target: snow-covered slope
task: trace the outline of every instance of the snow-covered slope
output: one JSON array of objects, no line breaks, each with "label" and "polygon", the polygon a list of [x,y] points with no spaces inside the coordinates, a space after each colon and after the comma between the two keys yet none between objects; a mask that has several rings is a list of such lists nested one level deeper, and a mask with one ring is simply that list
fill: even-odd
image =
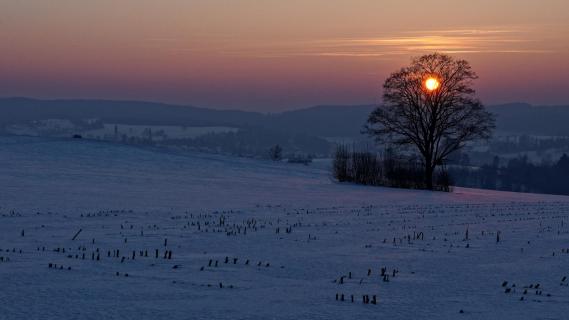
[{"label": "snow-covered slope", "polygon": [[331,180],[327,163],[317,163],[311,166],[306,166],[196,153],[166,153],[162,150],[135,147],[85,140],[26,137],[1,137],[0,142],[0,185],[2,189],[0,196],[1,206],[6,209],[11,208],[60,211],[78,209],[90,210],[99,209],[228,208],[265,204],[314,205],[343,205],[412,203],[472,202],[547,200],[568,199],[564,197],[507,193],[459,188],[452,194],[344,185]]},{"label": "snow-covered slope", "polygon": [[[332,182],[325,163],[309,167],[194,153],[166,153],[156,150],[78,140],[55,140],[19,137],[1,137],[0,150],[0,318],[5,319],[331,319],[377,318],[398,319],[565,319],[569,311],[569,268],[569,197],[565,197],[460,189],[450,194],[345,185]],[[363,304],[363,296],[376,297],[376,304]]]}]

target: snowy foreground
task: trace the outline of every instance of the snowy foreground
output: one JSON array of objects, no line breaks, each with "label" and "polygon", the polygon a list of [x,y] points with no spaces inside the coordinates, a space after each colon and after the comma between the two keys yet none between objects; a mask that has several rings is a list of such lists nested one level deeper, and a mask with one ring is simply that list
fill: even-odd
[{"label": "snowy foreground", "polygon": [[[569,198],[460,189],[451,194],[343,185],[332,182],[324,163],[309,167],[199,154],[164,153],[156,150],[76,140],[1,137],[0,148],[0,319],[568,319],[569,310],[569,261]],[[370,303],[362,303],[366,294]]]}]

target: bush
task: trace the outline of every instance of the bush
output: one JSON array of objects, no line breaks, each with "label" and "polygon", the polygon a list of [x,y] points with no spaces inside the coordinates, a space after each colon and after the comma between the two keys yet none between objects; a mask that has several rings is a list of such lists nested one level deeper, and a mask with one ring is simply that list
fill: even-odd
[{"label": "bush", "polygon": [[[350,151],[345,145],[339,145],[336,150],[333,161],[332,171],[334,178],[341,182],[351,182],[364,185],[383,186],[418,189],[425,189],[424,177],[425,175],[423,167],[419,162],[412,158],[398,157],[393,150],[387,150],[383,157],[368,151]],[[450,186],[451,180],[449,174],[444,170],[440,170],[437,174],[435,181],[435,189],[443,191],[450,191]]]},{"label": "bush", "polygon": [[269,153],[269,158],[274,161],[281,161],[282,159],[282,146],[281,148],[278,144],[270,148]]},{"label": "bush", "polygon": [[348,162],[350,156],[347,146],[339,145],[336,150],[334,157],[333,164],[333,174],[336,179],[341,182],[347,182],[351,181],[350,176],[352,175],[348,172],[349,168]]}]

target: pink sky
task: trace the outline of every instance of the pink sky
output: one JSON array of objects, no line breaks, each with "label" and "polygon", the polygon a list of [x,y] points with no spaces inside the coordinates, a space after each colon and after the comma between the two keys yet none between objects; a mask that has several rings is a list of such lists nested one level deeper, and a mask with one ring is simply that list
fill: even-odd
[{"label": "pink sky", "polygon": [[447,1],[309,0],[120,0],[75,1],[67,0],[6,0],[0,6],[0,96],[26,96],[44,98],[97,98],[150,100],[202,106],[254,110],[271,112],[320,104],[364,104],[380,102],[381,86],[387,76],[409,62],[410,57],[435,51],[448,53],[469,60],[480,76],[477,86],[480,97],[488,104],[522,101],[537,104],[569,104],[569,2],[562,0],[539,1],[511,0]]}]

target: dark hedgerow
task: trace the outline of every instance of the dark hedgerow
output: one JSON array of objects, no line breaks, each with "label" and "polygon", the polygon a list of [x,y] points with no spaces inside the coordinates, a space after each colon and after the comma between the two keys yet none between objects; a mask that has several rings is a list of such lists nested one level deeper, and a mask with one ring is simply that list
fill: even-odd
[{"label": "dark hedgerow", "polygon": [[[412,158],[398,157],[393,151],[389,150],[383,154],[383,156],[367,151],[358,151],[350,150],[346,145],[338,145],[334,155],[332,169],[334,178],[340,182],[348,182],[365,185],[378,186],[383,186],[414,189],[431,189],[426,184],[424,178],[425,177],[424,166],[418,161]],[[450,191],[451,179],[447,171],[442,168],[435,173],[435,183],[432,189],[443,191]]]}]

